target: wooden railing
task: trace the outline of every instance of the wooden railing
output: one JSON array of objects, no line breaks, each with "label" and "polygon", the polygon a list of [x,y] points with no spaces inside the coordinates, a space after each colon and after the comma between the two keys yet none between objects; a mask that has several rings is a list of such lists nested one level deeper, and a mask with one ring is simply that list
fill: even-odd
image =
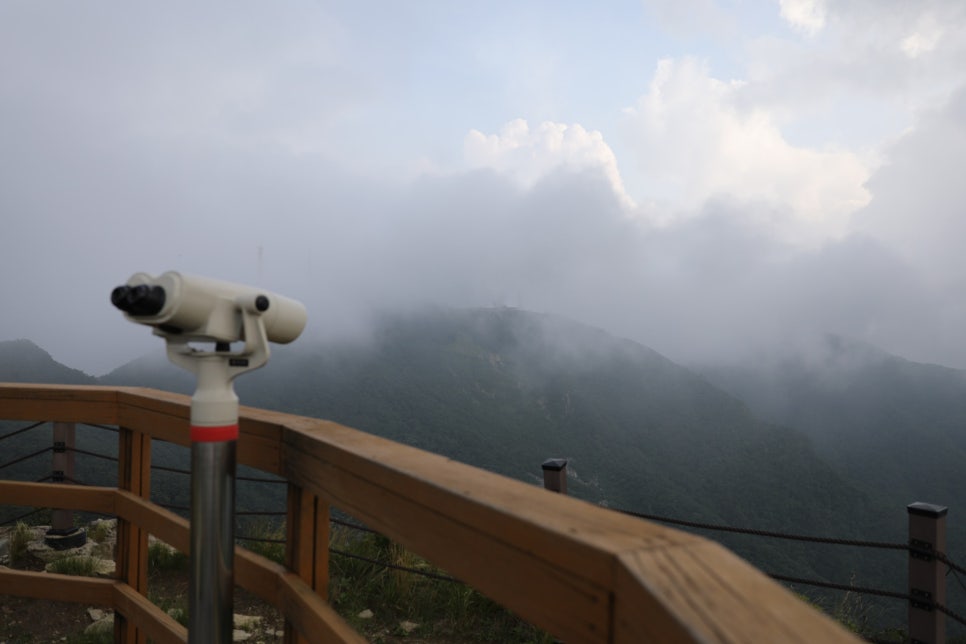
[{"label": "wooden railing", "polygon": [[[364,641],[327,605],[329,507],[337,507],[456,576],[522,617],[567,642],[857,642],[851,634],[720,545],[706,539],[630,517],[324,420],[242,407],[237,462],[288,479],[287,556],[285,567],[236,547],[235,582],[280,610],[286,620],[286,642]],[[99,604],[116,610],[116,642],[186,642],[187,630],[146,599],[147,534],[152,534],[186,553],[190,545],[187,521],[149,502],[151,438],[188,446],[189,400],[183,396],[148,389],[0,384],[0,419],[61,421],[117,425],[120,429],[119,488],[92,487],[0,481],[0,504],[84,510],[118,516],[117,574],[113,579],[89,579],[0,568],[0,594]]]}]

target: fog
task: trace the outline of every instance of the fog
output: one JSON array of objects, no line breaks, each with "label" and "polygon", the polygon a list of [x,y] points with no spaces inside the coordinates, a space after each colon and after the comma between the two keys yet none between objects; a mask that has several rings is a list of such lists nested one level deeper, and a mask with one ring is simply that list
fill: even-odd
[{"label": "fog", "polygon": [[[285,8],[172,5],[166,10],[105,3],[75,6],[0,5],[0,340],[30,338],[64,363],[97,375],[161,346],[148,329],[127,322],[109,303],[109,292],[134,272],[176,270],[258,285],[304,301],[309,310],[308,338],[364,336],[373,313],[418,306],[511,306],[566,316],[636,340],[682,362],[728,361],[808,344],[815,335],[831,332],[866,341],[906,357],[966,368],[966,256],[959,248],[966,232],[961,158],[966,154],[966,77],[950,60],[963,53],[958,35],[966,21],[956,4],[933,3],[933,13],[948,20],[926,55],[908,33],[895,58],[875,59],[847,27],[875,11],[898,13],[907,9],[848,6],[838,21],[770,16],[786,31],[748,36],[742,82],[718,80],[705,51],[696,59],[678,21],[665,25],[679,56],[632,51],[621,62],[610,59],[613,93],[599,105],[574,97],[558,64],[534,43],[509,61],[493,53],[521,36],[497,32],[498,15],[480,25],[472,58],[455,43],[471,18],[445,8],[436,28],[388,10],[370,19],[340,4],[296,4]],[[832,53],[853,53],[843,68],[808,67],[809,101],[793,119],[780,90],[808,60],[831,65]],[[864,64],[894,77],[892,84],[846,82]],[[592,25],[601,41],[612,41],[614,25]],[[601,76],[572,65],[574,83]],[[548,86],[519,91],[526,75]],[[405,34],[412,24],[424,25],[421,40]],[[660,2],[643,13],[659,21]],[[873,102],[882,108],[855,116]]]}]

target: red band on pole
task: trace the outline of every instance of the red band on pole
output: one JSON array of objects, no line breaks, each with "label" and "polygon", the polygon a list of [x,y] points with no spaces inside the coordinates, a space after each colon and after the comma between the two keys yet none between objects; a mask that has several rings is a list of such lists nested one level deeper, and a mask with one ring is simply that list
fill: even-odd
[{"label": "red band on pole", "polygon": [[233,440],[237,440],[239,433],[239,428],[237,424],[222,426],[191,426],[191,442],[219,442]]}]

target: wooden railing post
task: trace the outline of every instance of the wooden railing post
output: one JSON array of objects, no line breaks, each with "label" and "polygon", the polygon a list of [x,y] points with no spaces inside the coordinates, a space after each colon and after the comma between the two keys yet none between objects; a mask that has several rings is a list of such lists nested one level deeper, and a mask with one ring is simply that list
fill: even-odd
[{"label": "wooden railing post", "polygon": [[[119,465],[118,488],[128,491],[146,500],[150,499],[151,451],[151,437],[145,433],[121,427],[119,431],[119,446],[118,455]],[[148,533],[135,524],[118,517],[117,522],[116,563],[116,576],[142,595],[147,594],[147,573]],[[125,644],[146,644],[146,635],[120,614],[115,613],[115,642]]]},{"label": "wooden railing post", "polygon": [[[328,597],[330,520],[329,505],[321,498],[308,492],[299,486],[289,483],[287,498],[286,539],[286,566],[304,581],[325,601]],[[293,624],[286,620],[284,644],[301,644],[311,641],[299,635]]]},{"label": "wooden railing post", "polygon": [[945,614],[936,608],[936,604],[946,605],[946,586],[942,563],[936,557],[936,552],[946,552],[946,523],[947,507],[917,502],[907,506],[909,518],[909,540],[910,552],[908,577],[910,598],[909,611],[909,637],[912,644],[940,644],[946,642]]},{"label": "wooden railing post", "polygon": [[[53,433],[52,482],[59,483],[71,482],[74,478],[75,423],[66,422],[53,422]],[[77,547],[83,545],[86,541],[86,534],[84,530],[74,526],[74,511],[67,509],[53,509],[51,517],[51,527],[45,535],[45,543],[55,549],[64,549]]]},{"label": "wooden railing post", "polygon": [[567,465],[568,461],[565,459],[548,459],[542,465],[545,489],[567,495]]}]

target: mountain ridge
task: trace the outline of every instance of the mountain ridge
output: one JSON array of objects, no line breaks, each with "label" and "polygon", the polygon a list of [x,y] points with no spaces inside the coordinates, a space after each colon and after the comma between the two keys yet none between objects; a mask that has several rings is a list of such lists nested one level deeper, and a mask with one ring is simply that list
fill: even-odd
[{"label": "mountain ridge", "polygon": [[33,382],[51,384],[96,384],[97,379],[79,370],[71,368],[58,362],[46,351],[28,339],[18,339],[14,340],[0,341],[0,382]]},{"label": "mountain ridge", "polygon": [[[572,494],[601,505],[695,521],[846,538],[904,539],[904,519],[834,468],[816,452],[807,433],[760,419],[745,401],[714,384],[711,378],[679,365],[647,347],[562,318],[503,308],[499,309],[435,310],[387,318],[375,327],[369,342],[352,344],[299,343],[274,348],[269,366],[239,378],[235,387],[243,404],[335,421],[539,485],[539,465],[548,457],[568,457]],[[800,543],[774,543],[706,532],[768,572],[841,582],[843,571],[853,571],[856,584],[895,586],[897,572],[855,560],[851,552],[818,552]],[[130,363],[96,380],[99,384],[147,386],[190,394],[194,376],[169,364],[160,352]]]}]

